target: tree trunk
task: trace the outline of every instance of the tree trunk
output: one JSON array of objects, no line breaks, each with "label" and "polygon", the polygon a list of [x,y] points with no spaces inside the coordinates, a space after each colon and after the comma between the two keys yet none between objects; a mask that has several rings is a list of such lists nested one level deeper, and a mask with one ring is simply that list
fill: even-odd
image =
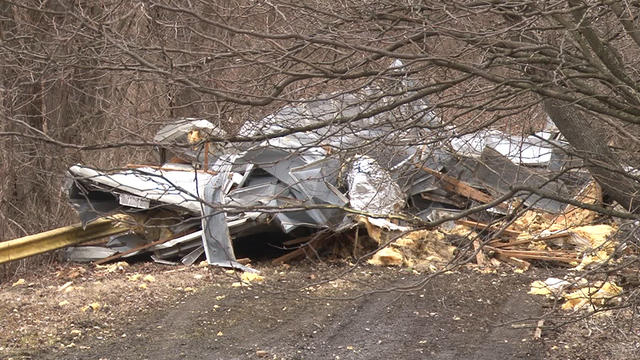
[{"label": "tree trunk", "polygon": [[617,155],[612,152],[608,145],[605,137],[596,125],[596,119],[587,113],[579,110],[575,105],[556,99],[547,98],[543,101],[544,109],[559,130],[575,150],[578,156],[583,159],[585,165],[597,182],[601,185],[604,192],[609,197],[631,212],[640,212],[640,184],[627,175]]}]

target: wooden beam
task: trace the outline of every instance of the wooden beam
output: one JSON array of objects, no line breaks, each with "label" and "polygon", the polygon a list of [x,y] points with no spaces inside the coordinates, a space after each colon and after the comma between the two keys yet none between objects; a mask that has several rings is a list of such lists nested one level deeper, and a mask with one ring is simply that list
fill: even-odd
[{"label": "wooden beam", "polygon": [[499,260],[512,265],[518,268],[526,271],[530,267],[530,263],[524,260],[514,257],[507,256],[496,252],[495,257]]},{"label": "wooden beam", "polygon": [[486,246],[486,250],[494,251],[499,254],[515,258],[548,261],[556,261],[571,264],[577,261],[577,254],[574,252],[556,250],[558,251],[519,250],[509,250]]},{"label": "wooden beam", "polygon": [[307,251],[316,251],[321,249],[327,245],[329,239],[333,237],[332,235],[330,236],[322,237],[310,240],[299,248],[279,257],[272,260],[272,264],[276,265],[284,263],[301,257],[310,255]]},{"label": "wooden beam", "polygon": [[[417,167],[439,179],[444,190],[455,193],[467,198],[483,203],[489,203],[495,200],[491,196],[481,191],[476,189],[462,181],[450,176],[424,166],[416,164]],[[499,204],[495,207],[505,210],[509,209],[505,204]]]},{"label": "wooden beam", "polygon": [[464,219],[455,220],[455,223],[466,226],[474,228],[479,228],[483,230],[486,229],[490,229],[494,231],[499,231],[500,229],[502,234],[512,237],[517,237],[523,234],[519,231],[509,228],[502,229],[499,224],[490,224],[482,223]]},{"label": "wooden beam", "polygon": [[529,238],[517,240],[509,242],[503,243],[505,242],[497,242],[500,240],[498,239],[493,240],[490,242],[491,246],[501,248],[508,247],[525,244],[530,243],[536,241],[546,241],[561,238],[567,237],[570,235],[567,231],[562,233],[559,233],[546,236],[538,237],[533,236]]},{"label": "wooden beam", "polygon": [[313,236],[304,236],[298,238],[285,241],[283,243],[284,246],[288,246],[301,244],[306,242],[312,239]]},{"label": "wooden beam", "polygon": [[484,266],[486,263],[486,258],[482,250],[482,246],[479,240],[475,239],[472,244],[473,244],[474,251],[476,252],[476,263],[481,266]]}]

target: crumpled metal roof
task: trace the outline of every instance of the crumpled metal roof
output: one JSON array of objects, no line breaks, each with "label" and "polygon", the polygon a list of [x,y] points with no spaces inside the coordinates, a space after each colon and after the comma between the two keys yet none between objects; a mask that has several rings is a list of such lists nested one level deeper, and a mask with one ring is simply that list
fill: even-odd
[{"label": "crumpled metal roof", "polygon": [[[506,157],[513,167],[504,167],[506,180],[522,165],[544,165],[552,162],[551,134],[543,133],[528,137],[510,136],[495,130],[486,130],[475,134],[455,136],[447,143],[427,144],[424,140],[439,120],[424,98],[406,102],[391,111],[381,111],[393,101],[403,101],[384,95],[389,89],[408,86],[405,78],[385,87],[371,86],[355,93],[334,93],[313,100],[294,103],[258,121],[247,122],[239,131],[238,136],[258,136],[279,134],[284,131],[297,131],[287,135],[252,143],[228,144],[214,148],[209,173],[145,168],[106,173],[79,164],[70,168],[69,172],[78,185],[118,195],[130,194],[153,202],[154,206],[178,208],[201,220],[201,238],[183,237],[180,244],[190,244],[183,261],[192,261],[204,251],[210,264],[242,268],[235,260],[232,237],[250,233],[252,228],[277,227],[285,234],[300,228],[330,228],[335,230],[356,226],[345,207],[373,215],[386,215],[406,211],[408,202],[416,215],[427,219],[434,210],[455,208],[459,201],[436,201],[445,198],[439,179],[419,168],[427,167],[436,171],[444,171],[475,186],[485,186],[493,192],[505,192],[505,184],[496,181],[493,187],[487,185],[487,179],[477,179],[480,167],[476,159],[491,148]],[[205,120],[188,119],[165,127],[154,138],[160,142],[171,142],[196,129],[213,136],[224,137],[225,131]],[[406,229],[379,216],[372,216],[369,221],[380,227]],[[558,208],[556,203],[535,198],[527,204],[553,210]],[[172,247],[156,247],[156,257],[171,252]],[[90,207],[85,205],[77,207],[84,212]],[[406,100],[415,94],[406,92]],[[519,176],[516,181],[527,181]]]}]

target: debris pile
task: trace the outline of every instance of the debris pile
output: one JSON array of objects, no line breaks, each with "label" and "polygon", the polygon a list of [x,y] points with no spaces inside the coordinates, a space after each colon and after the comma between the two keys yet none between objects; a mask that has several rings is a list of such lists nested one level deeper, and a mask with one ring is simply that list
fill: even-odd
[{"label": "debris pile", "polygon": [[[570,197],[581,203],[602,204],[602,191],[586,172],[571,169],[578,163],[561,150],[567,146],[552,129],[526,137],[512,136],[495,130],[459,135],[441,123],[424,97],[414,100],[412,91],[405,92],[408,100],[390,112],[385,110],[390,101],[400,101],[384,96],[392,90],[409,86],[406,79],[373,85],[356,93],[338,93],[290,105],[259,121],[247,122],[235,136],[229,136],[221,127],[203,119],[182,119],[161,129],[154,140],[162,145],[159,153],[160,165],[127,165],[125,170],[103,171],[79,164],[69,168],[69,199],[78,212],[83,226],[107,215],[125,213],[129,232],[113,235],[106,243],[66,248],[65,255],[69,260],[105,262],[148,252],[156,262],[193,264],[204,255],[209,264],[251,270],[234,255],[239,243],[264,238],[279,238],[276,246],[291,251],[272,260],[277,264],[305,256],[318,256],[318,251],[337,243],[351,245],[355,258],[368,252],[366,244],[379,248],[368,262],[379,265],[407,266],[431,269],[454,261],[475,262],[483,267],[507,263],[525,271],[532,261],[554,262],[584,269],[592,264],[609,261],[617,247],[613,239],[618,227],[599,220],[596,213],[555,200]],[[565,169],[556,177],[550,172]]]},{"label": "debris pile", "polygon": [[[356,255],[358,245],[369,243],[381,248],[368,260],[372,264],[432,268],[453,261],[459,249],[467,247],[475,251],[475,261],[482,266],[505,262],[525,270],[531,261],[550,261],[582,267],[609,259],[616,246],[609,240],[616,231],[615,225],[595,224],[597,214],[530,192],[516,192],[514,200],[496,201],[519,184],[539,184],[540,191],[571,197],[583,203],[602,203],[602,190],[584,173],[572,173],[569,181],[544,177],[546,167],[533,168],[514,161],[513,149],[501,144],[504,154],[490,147],[483,148],[476,157],[462,156],[441,146],[430,151],[423,145],[407,145],[373,156],[351,151],[331,152],[324,146],[336,141],[334,137],[325,138],[316,133],[329,131],[322,127],[315,131],[298,133],[260,142],[238,152],[238,144],[215,148],[202,143],[194,144],[188,164],[169,163],[159,167],[133,165],[127,170],[108,173],[78,165],[68,169],[73,181],[69,187],[70,198],[85,223],[110,212],[126,212],[137,224],[130,233],[114,237],[103,247],[78,247],[66,250],[71,260],[115,259],[150,251],[154,260],[164,262],[178,258],[183,264],[192,264],[204,253],[210,264],[246,268],[235,260],[234,243],[239,239],[262,234],[280,233],[283,247],[294,247],[293,251],[275,259],[276,263],[289,261],[297,257],[317,255],[317,251],[334,242],[351,242]],[[194,131],[206,136],[223,132],[202,120],[186,120],[169,128],[182,130],[184,138],[193,138]],[[294,119],[294,109],[285,109],[266,120],[271,121],[280,117]],[[193,164],[199,164],[201,150],[212,164],[206,169],[195,169]],[[457,219],[424,229],[426,223],[448,218]],[[457,213],[473,207],[483,207],[463,218]],[[519,143],[523,155],[532,151]],[[176,140],[175,131],[163,129],[160,134],[171,133]],[[542,145],[536,145],[535,154],[543,153]],[[263,125],[258,132],[274,131]],[[402,140],[418,141],[405,134]],[[524,164],[534,161],[528,157]]]}]

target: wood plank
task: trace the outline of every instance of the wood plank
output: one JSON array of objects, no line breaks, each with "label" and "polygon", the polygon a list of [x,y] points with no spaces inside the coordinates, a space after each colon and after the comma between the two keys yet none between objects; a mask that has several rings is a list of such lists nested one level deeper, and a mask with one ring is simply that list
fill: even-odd
[{"label": "wood plank", "polygon": [[247,265],[251,263],[251,259],[249,258],[240,258],[235,261],[243,265]]},{"label": "wood plank", "polygon": [[469,220],[463,219],[459,219],[454,221],[455,223],[466,226],[474,228],[489,229],[496,231],[501,230],[502,234],[513,237],[521,236],[522,232],[509,228],[501,229],[499,224],[488,224]]},{"label": "wood plank", "polygon": [[303,236],[305,237],[301,237],[294,239],[288,240],[283,242],[283,245],[286,246],[296,245],[304,243],[312,239],[313,236]]},{"label": "wood plank", "polygon": [[486,263],[486,258],[482,250],[482,246],[479,240],[475,239],[472,244],[473,244],[474,251],[476,252],[476,256],[475,254],[477,264],[483,267]]},{"label": "wood plank", "polygon": [[571,264],[578,261],[577,257],[577,253],[573,252],[555,251],[536,251],[514,250],[508,250],[492,247],[487,246],[486,249],[494,251],[499,254],[520,259],[525,259],[561,262]]},{"label": "wood plank", "polygon": [[[489,203],[495,200],[491,196],[481,191],[476,189],[462,181],[450,176],[424,166],[416,164],[417,167],[426,172],[433,175],[440,180],[440,183],[444,190],[455,193],[467,198],[483,203]],[[502,203],[495,206],[505,210],[509,207]]]},{"label": "wood plank", "polygon": [[507,256],[496,252],[495,257],[499,260],[505,262],[525,271],[530,268],[530,263],[524,260],[514,257]]},{"label": "wood plank", "polygon": [[502,243],[496,241],[500,240],[495,238],[496,242],[490,241],[491,246],[502,248],[514,246],[530,243],[534,241],[546,241],[561,238],[567,237],[570,235],[567,231],[563,233],[559,233],[546,236],[538,237],[533,236],[529,238],[517,240],[510,242]]},{"label": "wood plank", "polygon": [[328,240],[334,236],[328,236],[326,237],[321,237],[314,239],[310,240],[299,248],[272,260],[272,264],[277,265],[299,258],[305,256],[311,255],[312,254],[307,252],[314,252],[323,248],[328,244]]},{"label": "wood plank", "polygon": [[71,225],[11,240],[0,242],[0,264],[7,262],[16,260],[58,249],[113,235],[123,233],[130,230],[129,226],[118,221],[127,218],[121,215],[117,215],[112,217],[106,217],[97,219],[88,224],[84,227],[80,224]]}]

